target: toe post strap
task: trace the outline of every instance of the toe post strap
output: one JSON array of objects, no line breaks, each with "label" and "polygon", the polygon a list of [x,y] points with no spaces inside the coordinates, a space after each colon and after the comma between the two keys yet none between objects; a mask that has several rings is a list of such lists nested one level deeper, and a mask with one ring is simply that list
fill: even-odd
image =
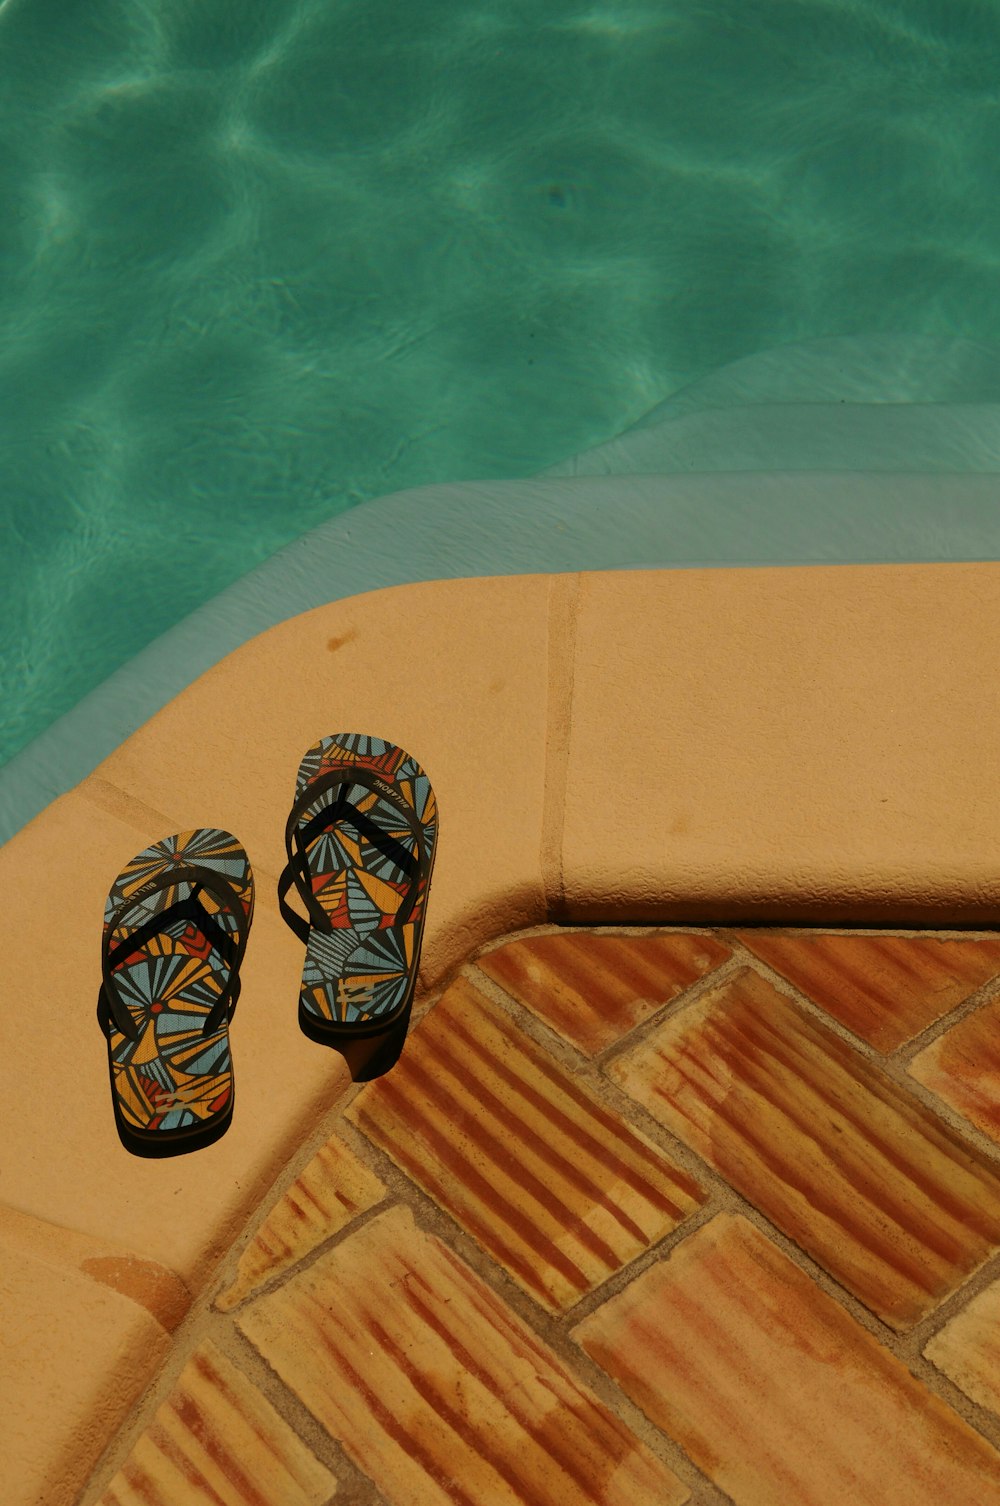
[{"label": "toe post strap", "polygon": [[[308,944],[311,929],[330,932],[330,918],[317,900],[312,889],[308,847],[320,834],[342,824],[353,828],[406,876],[411,888],[397,922],[405,921],[418,898],[418,881],[423,870],[424,834],[420,821],[398,789],[366,768],[350,766],[307,784],[293,804],[286,824],[285,843],[288,861],[278,880],[279,911],[286,923],[304,944]],[[346,797],[351,785],[369,789],[395,809],[416,840],[417,853],[413,853]],[[303,825],[298,824],[303,814],[326,792],[339,787],[338,797],[323,807]],[[305,920],[286,901],[293,884],[310,918]]]},{"label": "toe post strap", "polygon": [[[132,1041],[138,1040],[137,1026],[114,985],[114,974],[119,967],[168,926],[183,919],[196,927],[228,966],[229,974],[225,987],[205,1019],[204,1034],[211,1034],[220,1027],[224,1019],[232,1017],[240,991],[239,968],[245,948],[248,929],[239,893],[218,870],[191,864],[177,864],[149,884],[134,892],[119,909],[105,930],[102,946],[102,983],[98,994],[97,1019],[103,1033],[110,1038],[113,1028]],[[182,882],[193,885],[188,896],[157,912],[114,947],[109,946],[110,938],[128,912],[145,900]],[[227,933],[199,899],[202,889],[210,892],[222,908],[241,918],[237,940]]]}]

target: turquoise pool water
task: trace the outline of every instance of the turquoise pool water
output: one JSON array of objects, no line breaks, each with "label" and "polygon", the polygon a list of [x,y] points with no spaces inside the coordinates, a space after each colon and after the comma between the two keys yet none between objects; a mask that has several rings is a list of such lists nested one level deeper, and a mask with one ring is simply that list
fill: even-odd
[{"label": "turquoise pool water", "polygon": [[55,0],[5,0],[0,7],[0,361],[0,762],[9,757],[158,634],[305,530],[367,499],[432,481],[528,476],[621,431],[675,389],[728,361],[780,343],[863,331],[964,337],[1000,346],[1000,99],[1000,13],[992,0],[777,1],[756,9],[739,0],[612,3],[341,0],[98,0],[84,9]]}]

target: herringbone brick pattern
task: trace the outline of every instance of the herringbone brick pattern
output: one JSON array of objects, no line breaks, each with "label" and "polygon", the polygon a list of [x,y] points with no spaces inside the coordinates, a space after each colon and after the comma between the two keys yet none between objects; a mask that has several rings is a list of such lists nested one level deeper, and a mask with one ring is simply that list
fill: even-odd
[{"label": "herringbone brick pattern", "polygon": [[656,929],[579,931],[551,927],[503,942],[471,961],[415,1026],[399,1065],[383,1079],[355,1090],[231,1256],[211,1311],[187,1322],[191,1339],[95,1479],[85,1506],[281,1506],[290,1501],[377,1506],[583,1506],[722,1506],[1000,1506],[1000,940],[996,936]]}]

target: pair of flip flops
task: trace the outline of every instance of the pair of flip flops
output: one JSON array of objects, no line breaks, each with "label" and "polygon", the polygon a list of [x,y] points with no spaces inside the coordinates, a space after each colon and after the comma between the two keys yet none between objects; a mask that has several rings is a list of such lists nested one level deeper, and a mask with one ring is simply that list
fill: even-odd
[{"label": "pair of flip flops", "polygon": [[[436,801],[429,780],[416,759],[394,744],[358,734],[336,734],[309,748],[300,765],[285,834],[287,863],[279,881],[278,900],[283,919],[307,946],[299,998],[299,1026],[309,1038],[342,1052],[356,1081],[379,1077],[396,1062],[405,1040],[415,988],[437,836]],[[239,971],[253,917],[254,881],[248,855],[230,832],[203,828],[162,839],[137,855],[117,878],[106,901],[97,1015],[107,1043],[115,1121],[122,1144],[137,1156],[173,1156],[214,1142],[229,1128],[235,1103],[229,1029],[240,993]],[[286,898],[294,885],[309,919],[294,911]]]}]

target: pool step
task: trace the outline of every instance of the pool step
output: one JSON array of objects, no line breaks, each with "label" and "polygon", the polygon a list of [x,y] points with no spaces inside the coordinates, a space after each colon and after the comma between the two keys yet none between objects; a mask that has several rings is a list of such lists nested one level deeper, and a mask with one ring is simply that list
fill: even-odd
[{"label": "pool step", "polygon": [[858,403],[780,402],[705,410],[681,414],[648,427],[635,428],[544,473],[565,476],[750,471],[860,471],[874,473],[1000,473],[1000,403]]},{"label": "pool step", "polygon": [[968,340],[924,336],[872,335],[835,337],[765,349],[720,367],[671,395],[644,414],[630,429],[645,429],[688,413],[710,409],[780,403],[890,403],[976,404],[1000,402],[1000,352]]},{"label": "pool step", "polygon": [[973,341],[932,336],[875,334],[835,337],[765,349],[717,369],[673,393],[616,436],[541,472],[544,477],[733,471],[866,470],[882,474],[994,473],[1000,440],[1000,352]]}]

